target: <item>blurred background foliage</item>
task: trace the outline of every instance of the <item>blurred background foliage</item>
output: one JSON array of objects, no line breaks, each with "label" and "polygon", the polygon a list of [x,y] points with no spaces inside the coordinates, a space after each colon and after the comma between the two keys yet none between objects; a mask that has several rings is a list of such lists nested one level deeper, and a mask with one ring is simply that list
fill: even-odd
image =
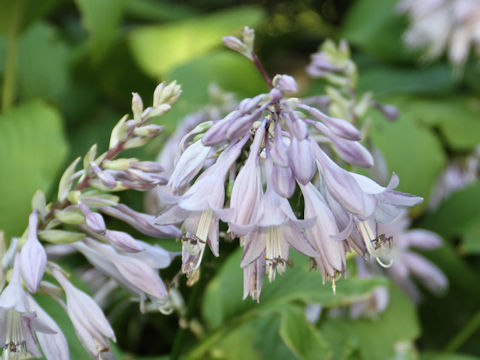
[{"label": "blurred background foliage", "polygon": [[[408,50],[401,39],[408,22],[395,11],[396,0],[307,0],[291,1],[185,0],[181,1],[153,0],[0,0],[0,70],[2,99],[0,121],[0,226],[9,236],[20,235],[26,226],[32,194],[38,189],[54,195],[57,178],[70,159],[87,151],[93,142],[105,150],[111,127],[128,109],[132,90],[141,94],[146,103],[157,82],[176,79],[183,86],[183,96],[162,122],[166,138],[183,116],[208,104],[207,86],[213,82],[241,99],[268,90],[252,63],[222,46],[221,37],[237,33],[246,24],[256,29],[258,54],[270,74],[287,73],[296,77],[304,95],[323,93],[323,82],[309,79],[304,71],[310,56],[326,38],[348,39],[360,71],[359,91],[372,91],[379,101],[396,105],[401,117],[393,123],[373,114],[372,140],[385,156],[389,169],[401,176],[400,190],[424,196],[426,202],[414,210],[414,225],[438,232],[445,240],[443,248],[423,254],[444,270],[450,281],[449,293],[440,298],[427,294],[418,308],[383,278],[339,280],[336,296],[300,258],[293,258],[296,266],[264,289],[260,304],[241,300],[242,274],[238,266],[240,254],[232,243],[223,245],[221,259],[207,259],[202,281],[192,289],[181,288],[188,304],[188,318],[199,323],[195,332],[180,328],[177,316],[140,315],[136,304],[127,303],[124,295],[112,300],[107,311],[119,339],[115,349],[119,359],[134,359],[136,353],[144,359],[166,359],[173,350],[172,357],[230,359],[393,359],[466,360],[480,358],[480,186],[477,182],[453,194],[434,211],[425,209],[435,182],[451,160],[467,156],[480,142],[480,70],[478,59],[471,58],[463,70],[454,70],[444,59],[421,63],[419,53]],[[391,304],[377,320],[322,317],[316,326],[305,321],[304,304],[314,302],[331,309],[361,298],[377,286],[387,284],[391,291]],[[44,305],[58,317],[69,338],[73,359],[86,359],[85,353],[76,340],[67,317],[46,300]],[[163,141],[159,141],[134,155],[154,159]],[[126,201],[141,209],[142,197],[126,193]],[[73,270],[80,259],[73,258],[70,265]],[[165,242],[170,249],[179,245]]]}]

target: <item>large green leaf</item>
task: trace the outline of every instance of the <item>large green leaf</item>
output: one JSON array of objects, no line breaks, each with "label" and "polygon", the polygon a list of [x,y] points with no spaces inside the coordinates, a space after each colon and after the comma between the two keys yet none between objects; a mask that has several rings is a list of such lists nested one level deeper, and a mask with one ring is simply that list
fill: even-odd
[{"label": "large green leaf", "polygon": [[367,279],[351,278],[344,280],[338,280],[336,288],[336,294],[334,294],[330,286],[323,284],[321,273],[310,271],[307,258],[293,251],[291,257],[295,265],[271,283],[265,280],[259,304],[249,299],[242,301],[243,275],[240,267],[241,249],[229,257],[215,278],[210,281],[206,290],[202,306],[203,316],[209,327],[214,328],[236,316],[242,316],[249,311],[260,313],[268,311],[270,307],[297,301],[305,303],[317,303],[327,307],[350,303],[363,297],[376,287],[385,284],[385,280],[381,278],[373,278]]},{"label": "large green leaf", "polygon": [[454,193],[446,200],[442,203],[436,211],[429,214],[422,220],[422,226],[433,230],[437,232],[447,239],[455,237],[460,237],[463,241],[462,246],[462,250],[469,253],[480,253],[480,208],[478,204],[480,197],[480,183],[476,183]]},{"label": "large green leaf", "polygon": [[453,90],[458,80],[454,75],[451,68],[445,64],[437,64],[420,68],[404,67],[397,66],[397,67],[376,64],[361,70],[358,88],[360,92],[369,91],[373,91],[376,97],[382,97],[403,94],[410,95],[419,94],[417,95],[448,94]]},{"label": "large green leaf", "polygon": [[41,1],[31,0],[18,0],[14,1],[8,0],[0,0],[0,32],[13,32],[18,34],[20,31],[26,28],[37,19],[47,14],[56,4],[59,0],[45,0]]},{"label": "large green leaf", "polygon": [[211,14],[182,21],[161,25],[142,27],[132,31],[128,36],[129,44],[134,56],[143,70],[152,77],[159,78],[167,71],[198,56],[203,54],[212,48],[220,46],[222,37],[233,33],[245,26],[252,26],[257,24],[262,17],[263,13],[258,7],[241,7],[221,11]]},{"label": "large green leaf", "polygon": [[194,13],[193,9],[182,4],[169,1],[165,1],[159,0],[160,1],[142,0],[128,0],[126,12],[127,10],[128,15],[143,19],[143,20],[164,21],[179,20],[193,15]]},{"label": "large green leaf", "polygon": [[411,59],[413,54],[406,49],[402,41],[402,35],[405,29],[405,21],[397,12],[395,8],[398,0],[358,0],[353,3],[344,21],[342,34],[349,42],[360,47],[367,52],[380,58],[394,62],[404,61]]},{"label": "large green leaf", "polygon": [[62,94],[64,93],[69,81],[70,59],[69,49],[65,42],[62,41],[56,29],[52,26],[45,23],[36,23],[29,28],[21,37],[19,49],[18,76],[19,88],[20,94],[23,99],[27,99],[39,97],[52,101],[59,102]]},{"label": "large green leaf", "polygon": [[355,320],[343,318],[331,318],[324,322],[321,327],[322,333],[330,343],[335,352],[335,359],[346,358],[340,354],[344,353],[344,346],[351,347],[357,345],[360,357],[352,357],[355,359],[370,360],[381,360],[390,359],[404,348],[420,334],[420,330],[416,314],[415,306],[411,302],[400,290],[393,288],[390,292],[390,302],[385,312],[380,315],[378,319],[359,319]]},{"label": "large green leaf", "polygon": [[39,101],[34,101],[12,109],[0,115],[0,164],[2,180],[0,182],[0,228],[5,229],[8,235],[19,235],[26,225],[31,204],[31,198],[38,188],[48,193],[54,185],[63,162],[67,153],[67,145],[64,138],[61,117],[55,109]]},{"label": "large green leaf", "polygon": [[449,238],[462,235],[465,230],[470,228],[474,224],[480,222],[480,209],[479,205],[480,193],[480,183],[476,183],[454,193],[440,205],[438,209],[434,212],[427,214],[420,226],[436,231],[444,237]]},{"label": "large green leaf", "polygon": [[206,359],[239,360],[247,359],[252,360],[274,359],[283,360],[292,360],[297,358],[292,352],[284,343],[279,335],[279,331],[281,324],[281,314],[277,312],[269,312],[263,316],[257,317],[231,328],[230,331],[224,332],[217,339],[218,341],[208,345],[188,354],[186,358],[188,360]]},{"label": "large green leaf", "polygon": [[94,0],[75,0],[76,3],[81,13],[83,24],[90,34],[89,45],[92,58],[97,61],[103,58],[110,48],[117,35],[117,29],[123,14],[127,0],[104,0],[100,1]]},{"label": "large green leaf", "polygon": [[419,99],[411,100],[405,103],[405,107],[410,115],[416,120],[433,127],[438,127],[449,146],[453,149],[459,151],[468,151],[480,143],[480,102],[477,98],[471,97],[448,97],[450,98],[432,99]]},{"label": "large green leaf", "polygon": [[400,111],[400,115],[396,122],[388,122],[382,116],[377,116],[371,130],[372,140],[376,147],[380,149],[384,156],[390,170],[398,174],[400,178],[399,190],[422,196],[425,198],[423,206],[427,203],[432,187],[445,165],[446,157],[443,151],[441,144],[430,129],[418,123],[416,118],[416,114],[411,112],[408,103],[398,103],[397,105]]},{"label": "large green leaf", "polygon": [[304,310],[298,306],[288,305],[281,308],[281,320],[279,332],[284,342],[299,359],[306,360],[310,359],[314,360],[327,359],[331,358],[331,351],[326,341],[315,327],[306,320]]}]

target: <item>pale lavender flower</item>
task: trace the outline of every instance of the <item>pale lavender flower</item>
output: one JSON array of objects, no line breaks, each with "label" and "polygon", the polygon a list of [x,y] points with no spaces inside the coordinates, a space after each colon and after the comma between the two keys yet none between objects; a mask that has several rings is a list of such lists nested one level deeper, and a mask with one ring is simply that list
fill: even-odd
[{"label": "pale lavender flower", "polygon": [[480,51],[480,7],[477,0],[402,0],[399,4],[398,9],[409,16],[411,22],[410,26],[404,36],[405,43],[412,48],[425,50],[425,57],[430,60],[438,57],[446,51],[449,59],[454,65],[461,66],[465,64],[471,47],[475,49],[478,55]]},{"label": "pale lavender flower", "polygon": [[103,217],[99,214],[90,210],[90,208],[86,205],[82,203],[79,206],[80,209],[85,216],[86,222],[86,226],[88,227],[94,232],[101,235],[105,235],[106,230],[106,226]]},{"label": "pale lavender flower", "polygon": [[169,180],[168,184],[174,191],[185,188],[190,182],[196,176],[203,166],[210,152],[210,147],[203,145],[200,139],[189,146],[180,157]]},{"label": "pale lavender flower", "polygon": [[38,215],[36,211],[33,211],[29,217],[28,237],[26,242],[22,248],[20,253],[19,260],[21,274],[26,286],[30,292],[35,293],[43,276],[46,266],[47,260],[47,256],[44,248],[38,240],[37,235]]},{"label": "pale lavender flower", "polygon": [[114,206],[102,207],[100,209],[103,213],[124,221],[143,234],[157,238],[177,238],[181,236],[180,230],[176,227],[172,225],[158,225],[154,223],[155,217],[152,215],[141,213],[134,210],[123,204],[119,204]]},{"label": "pale lavender flower", "polygon": [[250,136],[245,136],[243,139],[233,144],[221,154],[216,163],[203,172],[192,186],[182,196],[171,199],[175,204],[163,212],[156,218],[155,222],[160,225],[177,223],[183,221],[187,234],[183,242],[182,259],[183,263],[182,268],[185,273],[195,275],[199,267],[207,241],[214,255],[218,256],[218,227],[219,215],[223,206],[225,197],[224,184],[229,169],[240,154],[241,150]]},{"label": "pale lavender flower", "polygon": [[37,358],[42,356],[35,337],[35,333],[55,334],[56,330],[50,326],[49,322],[41,314],[37,314],[29,305],[27,295],[24,290],[21,283],[20,274],[19,256],[17,255],[14,265],[12,277],[9,283],[4,289],[0,295],[0,344],[3,344],[3,359],[15,359],[28,354]]},{"label": "pale lavender flower", "polygon": [[48,327],[55,331],[55,333],[36,332],[37,338],[43,352],[47,360],[70,360],[70,355],[67,341],[62,331],[55,321],[49,316],[31,296],[27,296],[27,300],[31,310],[37,314]]},{"label": "pale lavender flower", "polygon": [[[375,318],[386,309],[389,301],[389,295],[388,288],[384,286],[376,287],[367,299],[356,302],[350,305],[350,316],[354,319],[364,316]],[[376,275],[381,275],[380,270],[374,266],[367,266],[370,265],[358,257],[356,257],[357,273],[357,278],[370,278]]]},{"label": "pale lavender flower", "polygon": [[228,219],[230,230],[234,235],[236,228],[250,225],[255,218],[262,194],[261,170],[259,156],[259,149],[265,135],[265,128],[264,123],[257,131],[253,142],[250,148],[249,157],[235,179],[230,199],[230,205],[231,213]]},{"label": "pale lavender flower", "polygon": [[140,301],[141,309],[143,309],[143,304],[147,296],[160,299],[164,299],[168,294],[165,285],[159,275],[157,269],[168,267],[173,259],[177,254],[168,252],[159,247],[143,243],[144,251],[132,254],[118,254],[111,246],[97,242],[89,238],[87,238],[80,242],[75,243],[71,245],[84,255],[89,262],[105,274],[117,281],[118,283],[131,293],[139,297]]},{"label": "pale lavender flower", "polygon": [[52,267],[52,274],[65,291],[67,304],[66,305],[68,314],[73,324],[76,334],[83,345],[90,355],[94,358],[98,358],[104,352],[109,351],[110,347],[109,338],[116,342],[114,333],[112,328],[99,306],[94,301],[91,297],[71,284],[57,267]]},{"label": "pale lavender flower", "polygon": [[97,236],[97,237],[107,241],[119,250],[127,252],[138,252],[144,249],[141,243],[126,232],[111,230],[106,230],[105,235],[103,236]]},{"label": "pale lavender flower", "polygon": [[305,230],[306,235],[309,240],[315,247],[319,255],[315,256],[316,267],[321,270],[324,281],[327,280],[334,282],[338,277],[339,274],[343,274],[346,268],[345,257],[345,252],[342,243],[333,237],[339,233],[334,216],[328,207],[325,200],[319,191],[310,183],[306,185],[299,184],[305,201],[305,209],[304,214],[305,218],[315,218],[316,220],[313,226]]},{"label": "pale lavender flower", "polygon": [[275,192],[269,180],[271,176],[271,159],[268,158],[268,151],[267,154],[267,188],[266,193],[262,195],[254,223],[255,227],[242,237],[240,241],[245,248],[241,263],[241,267],[246,267],[261,257],[263,257],[265,261],[266,272],[270,281],[273,281],[277,272],[281,275],[285,270],[288,263],[289,251],[290,246],[307,256],[314,257],[318,255],[308,238],[303,234],[302,228],[312,226],[312,221],[306,221],[298,220],[294,214],[287,199],[281,196]]},{"label": "pale lavender flower", "polygon": [[453,193],[461,189],[476,181],[479,177],[480,171],[480,146],[477,146],[473,153],[463,160],[453,160],[442,173],[436,183],[433,189],[428,206],[431,209],[436,209],[442,201],[449,197]]},{"label": "pale lavender flower", "polygon": [[243,267],[244,281],[244,286],[243,299],[245,299],[249,296],[254,300],[259,302],[263,281],[265,274],[265,261],[264,256],[259,256],[256,261],[251,262],[248,266]]},{"label": "pale lavender flower", "polygon": [[415,248],[423,250],[428,250],[437,248],[441,246],[442,242],[441,238],[436,234],[430,231],[419,229],[407,230],[409,225],[409,220],[404,212],[399,218],[388,224],[378,224],[378,232],[384,234],[386,238],[392,237],[393,241],[392,247],[390,255],[394,261],[392,266],[387,270],[387,274],[415,301],[419,301],[421,297],[420,292],[411,277],[417,278],[426,288],[435,293],[440,294],[448,287],[448,280],[441,270],[435,265],[417,253],[412,251],[411,248]]}]

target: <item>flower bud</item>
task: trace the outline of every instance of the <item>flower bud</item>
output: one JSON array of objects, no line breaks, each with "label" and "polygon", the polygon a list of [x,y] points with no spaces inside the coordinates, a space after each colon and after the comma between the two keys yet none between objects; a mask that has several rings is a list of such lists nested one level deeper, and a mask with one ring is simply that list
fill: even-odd
[{"label": "flower bud", "polygon": [[135,123],[137,124],[141,122],[142,120],[143,107],[143,103],[141,98],[138,93],[132,93],[132,111]]}]

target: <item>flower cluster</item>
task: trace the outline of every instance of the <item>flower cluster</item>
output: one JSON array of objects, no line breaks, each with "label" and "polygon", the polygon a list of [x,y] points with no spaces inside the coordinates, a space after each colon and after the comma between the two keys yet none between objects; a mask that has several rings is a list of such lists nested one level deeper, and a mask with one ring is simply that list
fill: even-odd
[{"label": "flower cluster", "polygon": [[[114,359],[110,349],[110,340],[116,341],[114,332],[101,309],[89,295],[75,287],[69,280],[67,272],[53,262],[48,256],[60,252],[78,251],[99,271],[140,301],[141,311],[156,309],[163,312],[170,312],[172,308],[170,292],[157,270],[167,267],[178,254],[169,252],[158,246],[136,239],[126,232],[107,228],[104,215],[121,220],[148,237],[161,238],[180,237],[180,230],[172,225],[154,225],[152,215],[140,213],[119,202],[119,198],[111,192],[129,189],[145,191],[168,182],[161,174],[163,170],[158,163],[129,158],[116,158],[123,150],[142,146],[160,133],[163,127],[151,123],[151,118],[167,113],[180,94],[180,87],[174,82],[168,85],[162,83],[155,89],[153,106],[144,109],[142,101],[138,94],[133,94],[132,105],[133,118],[123,117],[112,131],[109,148],[105,153],[98,155],[95,144],[83,158],[83,169],[76,171],[80,158],[76,159],[66,170],[60,180],[57,203],[46,203],[45,195],[39,190],[34,197],[27,231],[23,237],[11,241],[8,251],[1,254],[3,289],[0,294],[0,342],[3,346],[3,359],[16,359],[28,356],[41,357],[40,347],[47,359],[69,359],[69,351],[65,337],[57,324],[35,301],[31,295],[41,292],[51,296],[67,311],[79,339],[93,359]],[[43,279],[46,273],[52,276],[61,287],[48,282]],[[46,249],[40,240],[49,244]]]},{"label": "flower cluster", "polygon": [[[360,144],[362,133],[348,121],[328,115],[298,98],[292,97],[298,90],[297,82],[289,75],[277,75],[270,82],[252,49],[253,31],[245,27],[243,40],[231,37],[224,38],[224,43],[253,61],[259,68],[270,87],[270,92],[242,100],[235,109],[217,121],[199,124],[181,143],[188,145],[179,158],[165,190],[161,195],[164,202],[172,204],[156,218],[156,223],[162,225],[183,223],[184,235],[182,239],[182,271],[188,275],[190,285],[198,279],[200,266],[207,243],[214,255],[219,256],[219,220],[227,222],[229,234],[239,238],[244,251],[241,263],[244,273],[244,295],[259,299],[264,273],[272,281],[277,273],[285,272],[290,246],[312,259],[325,278],[334,284],[338,277],[345,274],[345,253],[352,249],[363,256],[372,255],[381,263],[385,245],[375,231],[377,222],[391,222],[400,212],[400,208],[415,205],[423,199],[392,190],[398,185],[398,179],[394,174],[388,186],[383,187],[366,177],[343,169],[329,155],[323,145],[329,143],[344,162],[357,166],[372,167],[373,159],[369,151]],[[302,195],[305,206],[303,219],[298,219],[289,202],[298,189]]]},{"label": "flower cluster", "polygon": [[477,0],[402,0],[399,4],[398,9],[409,16],[411,24],[404,37],[407,44],[412,48],[425,50],[425,58],[430,59],[437,58],[447,51],[450,62],[458,66],[462,66],[466,62],[471,46],[473,46],[478,54],[480,53],[480,8]]}]

